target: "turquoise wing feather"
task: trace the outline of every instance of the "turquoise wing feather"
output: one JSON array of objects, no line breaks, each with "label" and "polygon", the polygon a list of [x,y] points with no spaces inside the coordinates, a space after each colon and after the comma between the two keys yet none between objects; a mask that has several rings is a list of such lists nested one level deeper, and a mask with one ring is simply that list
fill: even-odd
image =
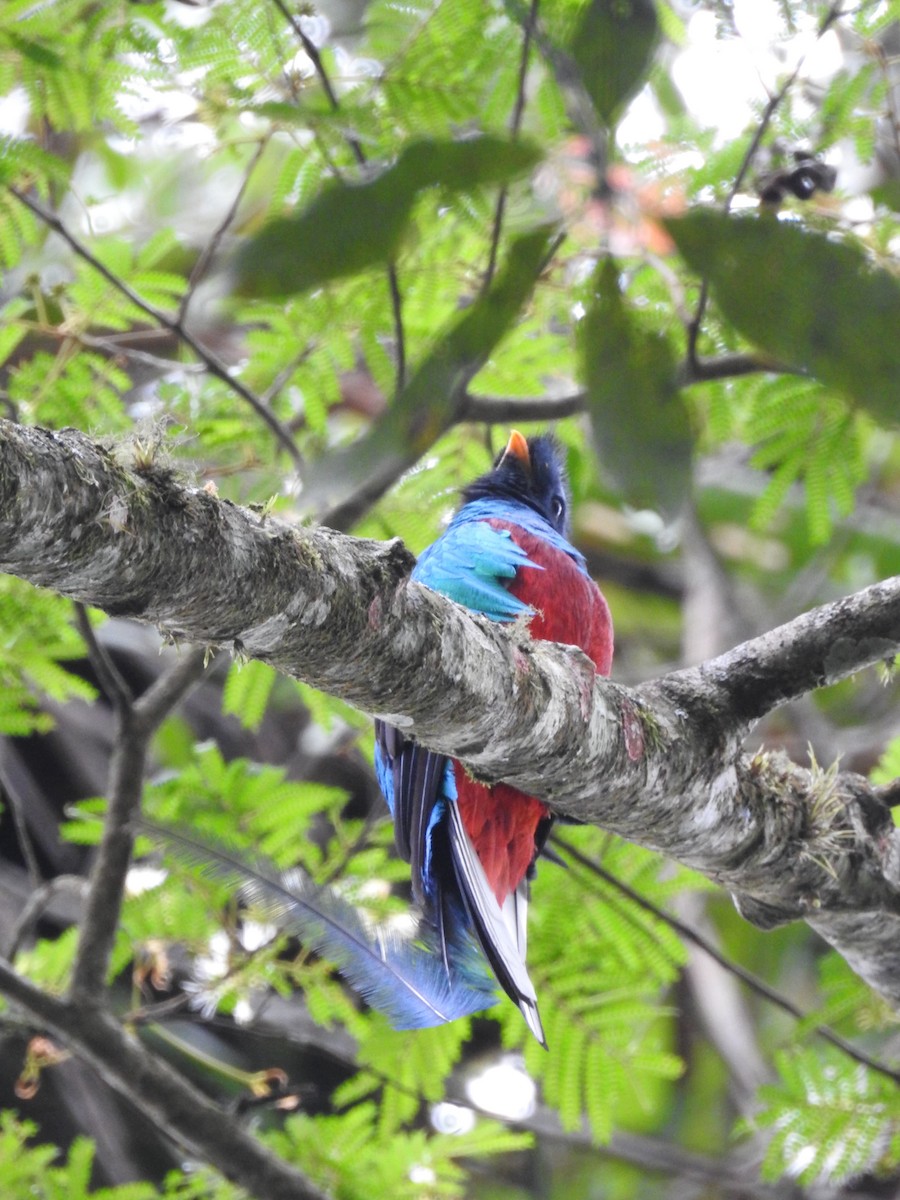
[{"label": "turquoise wing feather", "polygon": [[508,529],[494,529],[486,520],[453,521],[443,536],[422,554],[412,574],[412,578],[464,606],[497,621],[509,621],[530,610],[528,606],[511,594],[505,585],[514,579],[518,569],[525,568],[541,570],[513,540]]}]

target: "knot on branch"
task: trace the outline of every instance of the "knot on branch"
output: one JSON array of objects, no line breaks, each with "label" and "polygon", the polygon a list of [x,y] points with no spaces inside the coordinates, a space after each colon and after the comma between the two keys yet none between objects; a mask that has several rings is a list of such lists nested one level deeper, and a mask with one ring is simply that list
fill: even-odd
[{"label": "knot on branch", "polygon": [[[742,916],[763,929],[821,913],[873,911],[900,912],[900,832],[895,828],[890,811],[870,784],[858,774],[839,771],[837,762],[823,769],[812,756],[808,770],[796,765],[782,753],[760,753],[743,762],[739,768],[750,802],[763,806],[767,835],[748,851],[740,866],[743,887],[733,897]],[[780,857],[785,863],[783,887],[776,884]],[[760,887],[753,887],[754,873],[759,872]]]}]

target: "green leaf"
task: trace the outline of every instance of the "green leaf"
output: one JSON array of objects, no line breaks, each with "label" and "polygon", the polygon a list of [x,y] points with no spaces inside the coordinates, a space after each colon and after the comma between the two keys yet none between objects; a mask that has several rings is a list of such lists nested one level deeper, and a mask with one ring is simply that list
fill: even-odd
[{"label": "green leaf", "polygon": [[722,312],[746,338],[786,367],[809,374],[852,398],[884,424],[897,422],[897,379],[900,372],[900,285],[889,272],[873,267],[857,248],[773,218],[735,217],[703,210],[665,222],[683,257],[694,270],[709,279]]},{"label": "green leaf", "polygon": [[255,731],[259,729],[266,709],[271,691],[277,677],[273,668],[258,660],[245,663],[233,662],[230,668],[223,692],[222,707],[223,713],[236,715],[244,727]]},{"label": "green leaf", "polygon": [[685,502],[690,487],[692,440],[687,412],[675,386],[675,354],[663,335],[645,326],[620,293],[617,262],[609,257],[598,266],[594,299],[579,329],[580,358],[598,453],[603,470],[632,506],[652,507],[674,516]]},{"label": "green leaf", "polygon": [[569,49],[579,68],[583,83],[602,122],[608,126],[613,125],[625,105],[637,92],[645,81],[652,59],[658,36],[658,17],[653,0],[590,0],[575,30]]},{"label": "green leaf", "polygon": [[359,184],[336,183],[324,189],[301,214],[271,221],[243,247],[235,263],[239,290],[246,294],[270,296],[299,293],[331,279],[352,275],[374,265],[393,261],[400,249],[415,198],[425,187],[440,186],[451,192],[465,191],[487,184],[505,184],[528,170],[539,160],[536,151],[525,143],[491,135],[459,141],[420,140],[407,145],[395,163],[375,178]]}]

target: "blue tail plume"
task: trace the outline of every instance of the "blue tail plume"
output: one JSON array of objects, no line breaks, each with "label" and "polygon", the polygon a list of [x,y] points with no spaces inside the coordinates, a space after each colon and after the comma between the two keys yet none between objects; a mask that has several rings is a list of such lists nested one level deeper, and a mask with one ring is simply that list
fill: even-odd
[{"label": "blue tail plume", "polygon": [[319,886],[299,867],[283,874],[266,860],[249,861],[230,848],[196,837],[193,833],[139,818],[135,823],[137,831],[148,836],[181,863],[234,886],[241,900],[278,928],[329,960],[351,985],[373,1008],[384,1013],[395,1029],[413,1029],[437,1025],[476,1013],[496,1003],[495,983],[474,943],[455,939],[449,958],[445,961],[434,930],[423,921],[413,937],[366,922],[358,910],[331,886]]}]

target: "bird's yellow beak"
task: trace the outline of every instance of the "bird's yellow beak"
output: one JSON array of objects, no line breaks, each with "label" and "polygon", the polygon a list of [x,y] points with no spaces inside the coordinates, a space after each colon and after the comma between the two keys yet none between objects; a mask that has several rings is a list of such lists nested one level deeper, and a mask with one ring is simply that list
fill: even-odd
[{"label": "bird's yellow beak", "polygon": [[518,430],[512,430],[501,460],[512,457],[519,461],[526,471],[530,472],[531,468],[530,454],[527,442],[524,436]]}]

